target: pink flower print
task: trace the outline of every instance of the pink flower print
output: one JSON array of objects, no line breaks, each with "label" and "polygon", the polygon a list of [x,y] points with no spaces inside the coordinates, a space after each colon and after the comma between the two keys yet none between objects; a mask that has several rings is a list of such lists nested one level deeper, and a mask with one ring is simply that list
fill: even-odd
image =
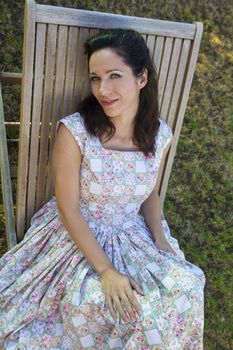
[{"label": "pink flower print", "polygon": [[175,278],[179,279],[181,276],[182,275],[180,270],[177,269],[173,271],[172,276]]},{"label": "pink flower print", "polygon": [[96,148],[92,147],[94,148],[91,148],[90,153],[92,157],[93,157],[97,156],[98,152]]},{"label": "pink flower print", "polygon": [[134,162],[126,161],[125,164],[125,170],[131,172],[135,169],[135,163]]},{"label": "pink flower print", "polygon": [[89,181],[84,178],[82,178],[80,182],[82,187],[85,189],[89,188]]},{"label": "pink flower print", "polygon": [[[143,345],[145,346],[141,346],[140,350],[150,350],[150,346],[148,345]],[[156,347],[157,348],[153,348],[153,350],[157,350],[155,349],[162,350],[160,349]]]},{"label": "pink flower print", "polygon": [[51,324],[50,324],[46,326],[45,331],[49,334],[51,335],[55,333],[55,327]]},{"label": "pink flower print", "polygon": [[155,260],[155,261],[157,264],[161,264],[165,261],[164,260],[162,256],[157,256]]},{"label": "pink flower print", "polygon": [[151,327],[153,323],[151,319],[147,319],[146,321],[146,325],[148,328],[152,328]]},{"label": "pink flower print", "polygon": [[140,327],[137,325],[134,329],[134,333],[140,333],[141,331],[141,327]]},{"label": "pink flower print", "polygon": [[162,272],[158,272],[157,271],[156,276],[158,279],[163,279],[164,275],[164,273]]},{"label": "pink flower print", "polygon": [[140,343],[143,343],[145,339],[143,335],[141,335],[143,334],[139,335],[136,337],[136,341]]},{"label": "pink flower print", "polygon": [[174,311],[172,311],[168,313],[168,317],[171,318],[173,318],[175,314]]},{"label": "pink flower print", "polygon": [[180,293],[180,289],[178,288],[174,288],[172,291],[172,295],[175,296],[179,295]]},{"label": "pink flower print", "polygon": [[94,338],[94,340],[98,343],[102,343],[104,341],[104,337],[100,334],[96,334]]},{"label": "pink flower print", "polygon": [[86,318],[88,321],[92,321],[94,318],[92,314],[91,313],[87,313],[86,316]]},{"label": "pink flower print", "polygon": [[111,193],[112,189],[112,187],[108,185],[107,185],[103,187],[103,194],[107,194]]},{"label": "pink flower print", "polygon": [[85,157],[82,163],[82,166],[85,168],[89,168],[89,164],[87,160],[86,161]]},{"label": "pink flower print", "polygon": [[48,348],[49,338],[48,336],[44,335],[41,340],[41,346],[45,348]]},{"label": "pink flower print", "polygon": [[102,217],[102,221],[107,224],[109,224],[111,221],[111,217],[106,215],[103,215]]},{"label": "pink flower print", "polygon": [[101,217],[102,213],[102,212],[98,210],[94,212],[94,218],[97,220],[95,221],[99,221]]},{"label": "pink flower print", "polygon": [[98,202],[98,196],[96,195],[91,195],[90,197],[91,201],[96,202]]},{"label": "pink flower print", "polygon": [[112,170],[113,170],[113,166],[111,162],[112,161],[105,160],[107,161],[103,161],[103,169],[107,171]]},{"label": "pink flower print", "polygon": [[137,175],[137,179],[139,183],[143,183],[145,180],[145,176],[143,175]]},{"label": "pink flower print", "polygon": [[134,193],[135,189],[133,186],[126,186],[125,189],[125,193],[129,195],[130,194]]},{"label": "pink flower print", "polygon": [[84,335],[87,335],[88,331],[88,329],[86,327],[82,326],[80,328],[79,326],[78,333],[78,334],[86,336]]},{"label": "pink flower print", "polygon": [[81,135],[81,139],[83,140],[84,144],[85,144],[88,139],[86,135],[82,134]]},{"label": "pink flower print", "polygon": [[177,318],[177,323],[181,325],[182,324],[184,324],[184,321],[182,317],[180,316],[182,315],[178,315]]}]

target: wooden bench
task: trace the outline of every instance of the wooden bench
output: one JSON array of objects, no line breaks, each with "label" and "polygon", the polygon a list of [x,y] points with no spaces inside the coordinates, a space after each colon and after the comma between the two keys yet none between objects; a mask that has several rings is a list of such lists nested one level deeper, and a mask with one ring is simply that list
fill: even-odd
[{"label": "wooden bench", "polygon": [[[141,33],[146,41],[157,70],[159,82],[159,94],[160,116],[173,130],[174,138],[160,178],[160,191],[161,205],[163,206],[171,170],[181,129],[193,77],[203,29],[202,22],[184,23],[82,10],[36,4],[33,0],[27,0],[25,8],[24,48],[23,61],[19,156],[17,183],[16,218],[16,230],[13,229],[14,225],[12,203],[9,182],[9,172],[4,171],[3,188],[5,203],[5,208],[8,243],[9,248],[22,239],[26,230],[30,225],[31,216],[53,195],[53,184],[49,165],[55,136],[56,124],[60,118],[75,111],[78,103],[90,90],[87,72],[87,64],[84,54],[84,42],[90,36],[96,33],[101,29],[114,28],[135,29]],[[1,158],[2,167],[8,168],[6,150]],[[6,142],[3,131],[1,137],[1,146]],[[4,121],[0,123],[4,128]]]}]

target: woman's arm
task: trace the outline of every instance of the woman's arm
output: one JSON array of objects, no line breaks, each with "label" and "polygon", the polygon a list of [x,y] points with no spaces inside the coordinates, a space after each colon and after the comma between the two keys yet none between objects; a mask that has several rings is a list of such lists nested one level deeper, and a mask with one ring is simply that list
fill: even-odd
[{"label": "woman's arm", "polygon": [[[140,314],[140,306],[131,289],[135,289],[138,293],[143,294],[138,284],[130,278],[118,272],[109,260],[107,256],[93,235],[80,211],[79,199],[80,195],[80,174],[81,156],[80,149],[74,138],[63,124],[60,124],[56,139],[53,147],[52,162],[52,171],[54,180],[56,200],[60,213],[60,217],[69,234],[75,243],[87,260],[101,276],[102,287],[105,294],[109,309],[113,317],[115,317],[113,303],[123,319],[128,322],[127,312],[132,321],[135,317],[135,311]],[[125,311],[122,306],[124,304]]]},{"label": "woman's arm", "polygon": [[79,202],[79,180],[81,159],[81,155],[79,147],[75,140],[66,127],[62,124],[60,124],[57,136],[53,147],[52,162],[52,170],[55,188],[55,192],[57,203],[60,213],[60,217],[71,237],[91,265],[93,265],[97,272],[101,274],[106,270],[113,267],[107,256],[101,248],[90,230],[80,211]]},{"label": "woman's arm", "polygon": [[[175,253],[167,241],[165,236],[163,230],[161,222],[161,205],[159,196],[158,191],[158,184],[156,184],[152,192],[148,198],[142,203],[141,208],[141,212],[153,236],[155,242],[159,249]],[[158,179],[162,171],[166,156],[171,144],[171,141],[164,150],[162,158],[158,172]]]}]

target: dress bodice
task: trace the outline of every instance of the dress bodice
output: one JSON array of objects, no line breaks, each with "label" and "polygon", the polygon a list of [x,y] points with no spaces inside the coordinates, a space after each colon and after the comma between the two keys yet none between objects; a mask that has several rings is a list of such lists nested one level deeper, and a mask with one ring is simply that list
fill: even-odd
[{"label": "dress bodice", "polygon": [[155,139],[156,145],[156,151],[154,155],[152,153],[147,156],[141,151],[113,150],[103,147],[98,137],[89,134],[86,130],[83,117],[78,113],[60,119],[60,122],[64,123],[75,139],[80,148],[82,159],[80,170],[80,210],[91,227],[91,223],[98,226],[102,225],[114,228],[120,225],[124,228],[131,226],[136,219],[141,205],[150,194],[155,186],[164,148],[172,138],[172,132],[169,126],[161,119],[159,129]]}]

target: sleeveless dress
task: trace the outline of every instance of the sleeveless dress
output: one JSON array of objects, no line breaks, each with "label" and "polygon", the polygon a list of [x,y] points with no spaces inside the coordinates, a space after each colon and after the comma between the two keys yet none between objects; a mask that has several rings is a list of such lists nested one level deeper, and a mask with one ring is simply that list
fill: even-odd
[{"label": "sleeveless dress", "polygon": [[172,238],[166,219],[162,218],[162,226],[167,239],[178,255],[159,250],[154,243],[149,229],[139,211],[141,205],[150,194],[155,185],[164,149],[173,136],[170,128],[161,118],[158,133],[155,140],[157,147],[155,155],[145,156],[142,151],[112,150],[104,148],[99,139],[89,134],[85,127],[83,118],[78,112],[60,120],[68,129],[80,147],[82,158],[80,170],[80,210],[94,236],[117,270],[131,277],[139,283],[146,295],[142,296],[133,291],[142,308],[142,316],[137,318],[135,322],[126,323],[118,316],[115,321],[109,312],[101,286],[100,277],[86,260],[69,235],[60,218],[55,196],[50,200],[32,217],[31,224],[23,240],[0,259],[0,349],[35,350],[43,349],[60,350],[99,349],[162,350],[203,349],[203,292],[206,278],[200,268],[186,261],[176,239]]}]

